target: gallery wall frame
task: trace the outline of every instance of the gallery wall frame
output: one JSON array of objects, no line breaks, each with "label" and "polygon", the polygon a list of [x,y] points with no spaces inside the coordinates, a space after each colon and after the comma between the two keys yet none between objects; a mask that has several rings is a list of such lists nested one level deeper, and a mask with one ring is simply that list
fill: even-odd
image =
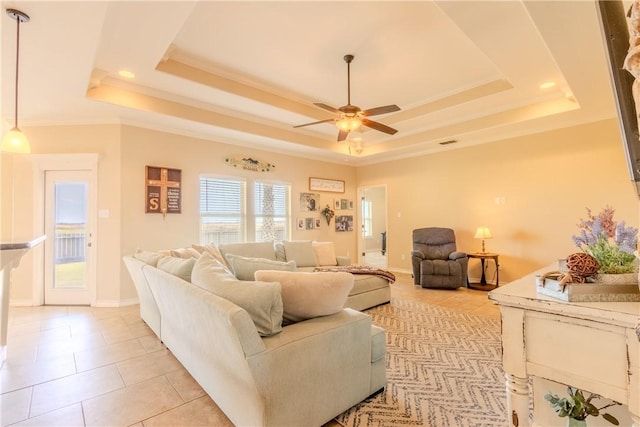
[{"label": "gallery wall frame", "polygon": [[341,180],[328,179],[324,178],[310,177],[309,180],[309,191],[320,191],[327,192],[344,193],[345,191],[345,181]]}]

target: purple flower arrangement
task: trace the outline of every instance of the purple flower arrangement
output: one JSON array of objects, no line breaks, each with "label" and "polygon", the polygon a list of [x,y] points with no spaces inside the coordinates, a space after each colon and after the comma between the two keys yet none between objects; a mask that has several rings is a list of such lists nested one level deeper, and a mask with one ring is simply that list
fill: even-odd
[{"label": "purple flower arrangement", "polygon": [[607,206],[595,216],[587,207],[587,219],[581,219],[578,225],[580,233],[571,237],[577,247],[595,258],[600,265],[599,273],[610,274],[633,273],[637,271],[636,254],[638,229],[627,225],[624,221],[616,222],[614,218],[615,209]]}]

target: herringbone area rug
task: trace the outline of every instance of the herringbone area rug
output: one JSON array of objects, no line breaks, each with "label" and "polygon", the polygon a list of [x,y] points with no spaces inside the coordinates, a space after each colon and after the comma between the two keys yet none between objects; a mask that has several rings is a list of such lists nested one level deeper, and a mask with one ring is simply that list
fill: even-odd
[{"label": "herringbone area rug", "polygon": [[505,408],[506,396],[503,371],[501,366],[500,329],[498,320],[404,299],[393,298],[391,303],[366,311],[372,316],[373,322],[386,330],[387,350],[387,386],[385,391],[363,402],[336,418],[337,422],[348,427],[370,427],[415,426],[452,427],[506,426]]}]

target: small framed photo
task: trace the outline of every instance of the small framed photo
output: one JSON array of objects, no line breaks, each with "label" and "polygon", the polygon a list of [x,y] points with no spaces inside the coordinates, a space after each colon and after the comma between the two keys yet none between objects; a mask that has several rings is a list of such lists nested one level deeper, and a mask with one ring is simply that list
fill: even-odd
[{"label": "small framed photo", "polygon": [[334,202],[334,210],[340,210],[340,208],[341,204],[340,199],[335,199]]},{"label": "small framed photo", "polygon": [[353,200],[349,200],[349,210],[353,210],[354,208],[354,202]]},{"label": "small framed photo", "polygon": [[305,225],[307,230],[313,230],[314,228],[314,219],[312,218],[306,218],[305,221]]},{"label": "small framed photo", "polygon": [[320,194],[316,193],[300,193],[300,211],[319,211],[319,202]]},{"label": "small framed photo", "polygon": [[304,230],[305,228],[305,219],[303,218],[298,218],[296,219],[297,225],[297,229],[300,230]]},{"label": "small framed photo", "polygon": [[335,232],[342,232],[353,231],[354,228],[353,217],[352,215],[343,215],[335,217]]},{"label": "small framed photo", "polygon": [[318,229],[320,228],[321,221],[320,218],[316,218],[315,221],[315,228]]},{"label": "small framed photo", "polygon": [[341,210],[347,210],[348,208],[348,200],[346,199],[340,199]]}]

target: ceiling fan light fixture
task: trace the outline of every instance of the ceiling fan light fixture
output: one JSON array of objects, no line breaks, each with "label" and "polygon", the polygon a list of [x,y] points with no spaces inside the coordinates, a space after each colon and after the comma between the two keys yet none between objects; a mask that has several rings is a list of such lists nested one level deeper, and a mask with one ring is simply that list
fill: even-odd
[{"label": "ceiling fan light fixture", "polygon": [[338,128],[343,131],[348,132],[354,131],[359,129],[362,125],[362,121],[359,117],[355,116],[344,116],[335,122],[335,123]]}]

